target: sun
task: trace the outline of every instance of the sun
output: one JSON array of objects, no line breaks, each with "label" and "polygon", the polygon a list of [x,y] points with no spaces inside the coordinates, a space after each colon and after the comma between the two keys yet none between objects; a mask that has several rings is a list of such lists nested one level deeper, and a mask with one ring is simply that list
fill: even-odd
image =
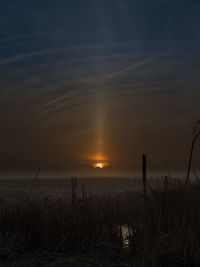
[{"label": "sun", "polygon": [[100,169],[104,168],[104,164],[102,163],[96,163],[95,166],[95,168],[100,168]]}]

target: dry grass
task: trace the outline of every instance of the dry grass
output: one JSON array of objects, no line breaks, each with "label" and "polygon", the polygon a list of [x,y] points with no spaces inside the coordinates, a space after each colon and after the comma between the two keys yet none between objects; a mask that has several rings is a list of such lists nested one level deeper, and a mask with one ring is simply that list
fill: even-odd
[{"label": "dry grass", "polygon": [[[141,194],[128,192],[114,197],[110,195],[104,196],[92,196],[84,193],[82,199],[78,199],[74,188],[71,200],[63,198],[56,198],[34,199],[25,195],[13,201],[0,200],[0,257],[2,264],[10,263],[4,266],[24,266],[141,266],[145,254],[145,266],[200,266],[200,184],[198,182],[185,188],[181,184],[175,183],[169,185],[164,184],[160,189],[150,190],[148,197],[147,214],[147,228],[144,248],[144,224],[143,201]],[[125,247],[123,230],[126,225],[129,245]]]}]

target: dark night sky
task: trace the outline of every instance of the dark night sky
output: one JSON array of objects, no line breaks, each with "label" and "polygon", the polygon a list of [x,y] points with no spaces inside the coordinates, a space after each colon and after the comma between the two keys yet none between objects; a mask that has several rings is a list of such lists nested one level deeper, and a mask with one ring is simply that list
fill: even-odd
[{"label": "dark night sky", "polygon": [[[50,170],[55,169],[86,170],[91,163],[101,157],[112,166],[113,170],[139,169],[141,154],[146,152],[152,169],[184,169],[187,160],[192,133],[190,122],[200,114],[200,0],[100,0],[53,0],[0,0],[0,166],[2,170],[25,170],[39,167]],[[200,157],[196,156],[195,161],[199,163]]]}]

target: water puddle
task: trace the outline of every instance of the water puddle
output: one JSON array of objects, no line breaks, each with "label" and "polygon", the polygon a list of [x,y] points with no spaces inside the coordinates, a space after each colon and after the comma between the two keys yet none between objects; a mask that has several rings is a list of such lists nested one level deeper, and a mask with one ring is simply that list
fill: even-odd
[{"label": "water puddle", "polygon": [[129,227],[126,225],[122,225],[120,231],[121,229],[121,234],[124,248],[128,248],[130,243],[130,236],[132,236],[133,232],[133,230]]}]

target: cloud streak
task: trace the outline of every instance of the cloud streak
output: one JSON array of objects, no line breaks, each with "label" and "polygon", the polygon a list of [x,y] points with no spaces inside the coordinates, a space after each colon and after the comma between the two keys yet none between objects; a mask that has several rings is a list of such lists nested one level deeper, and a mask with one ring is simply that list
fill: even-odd
[{"label": "cloud streak", "polygon": [[74,95],[79,92],[89,88],[101,82],[105,82],[114,79],[114,78],[132,70],[151,63],[152,62],[165,56],[171,54],[168,52],[166,52],[162,54],[148,59],[135,64],[131,65],[128,67],[124,68],[119,71],[109,75],[105,77],[100,80],[86,85],[74,91],[56,98],[55,99],[50,101],[43,106],[45,106],[47,107],[55,104],[66,99],[71,96]]},{"label": "cloud streak", "polygon": [[7,58],[0,60],[0,65],[5,65],[10,63],[14,63],[15,62],[20,61],[27,58],[36,56],[40,56],[41,55],[50,53],[50,50],[42,50],[44,51],[33,52],[19,55],[9,58]]}]

